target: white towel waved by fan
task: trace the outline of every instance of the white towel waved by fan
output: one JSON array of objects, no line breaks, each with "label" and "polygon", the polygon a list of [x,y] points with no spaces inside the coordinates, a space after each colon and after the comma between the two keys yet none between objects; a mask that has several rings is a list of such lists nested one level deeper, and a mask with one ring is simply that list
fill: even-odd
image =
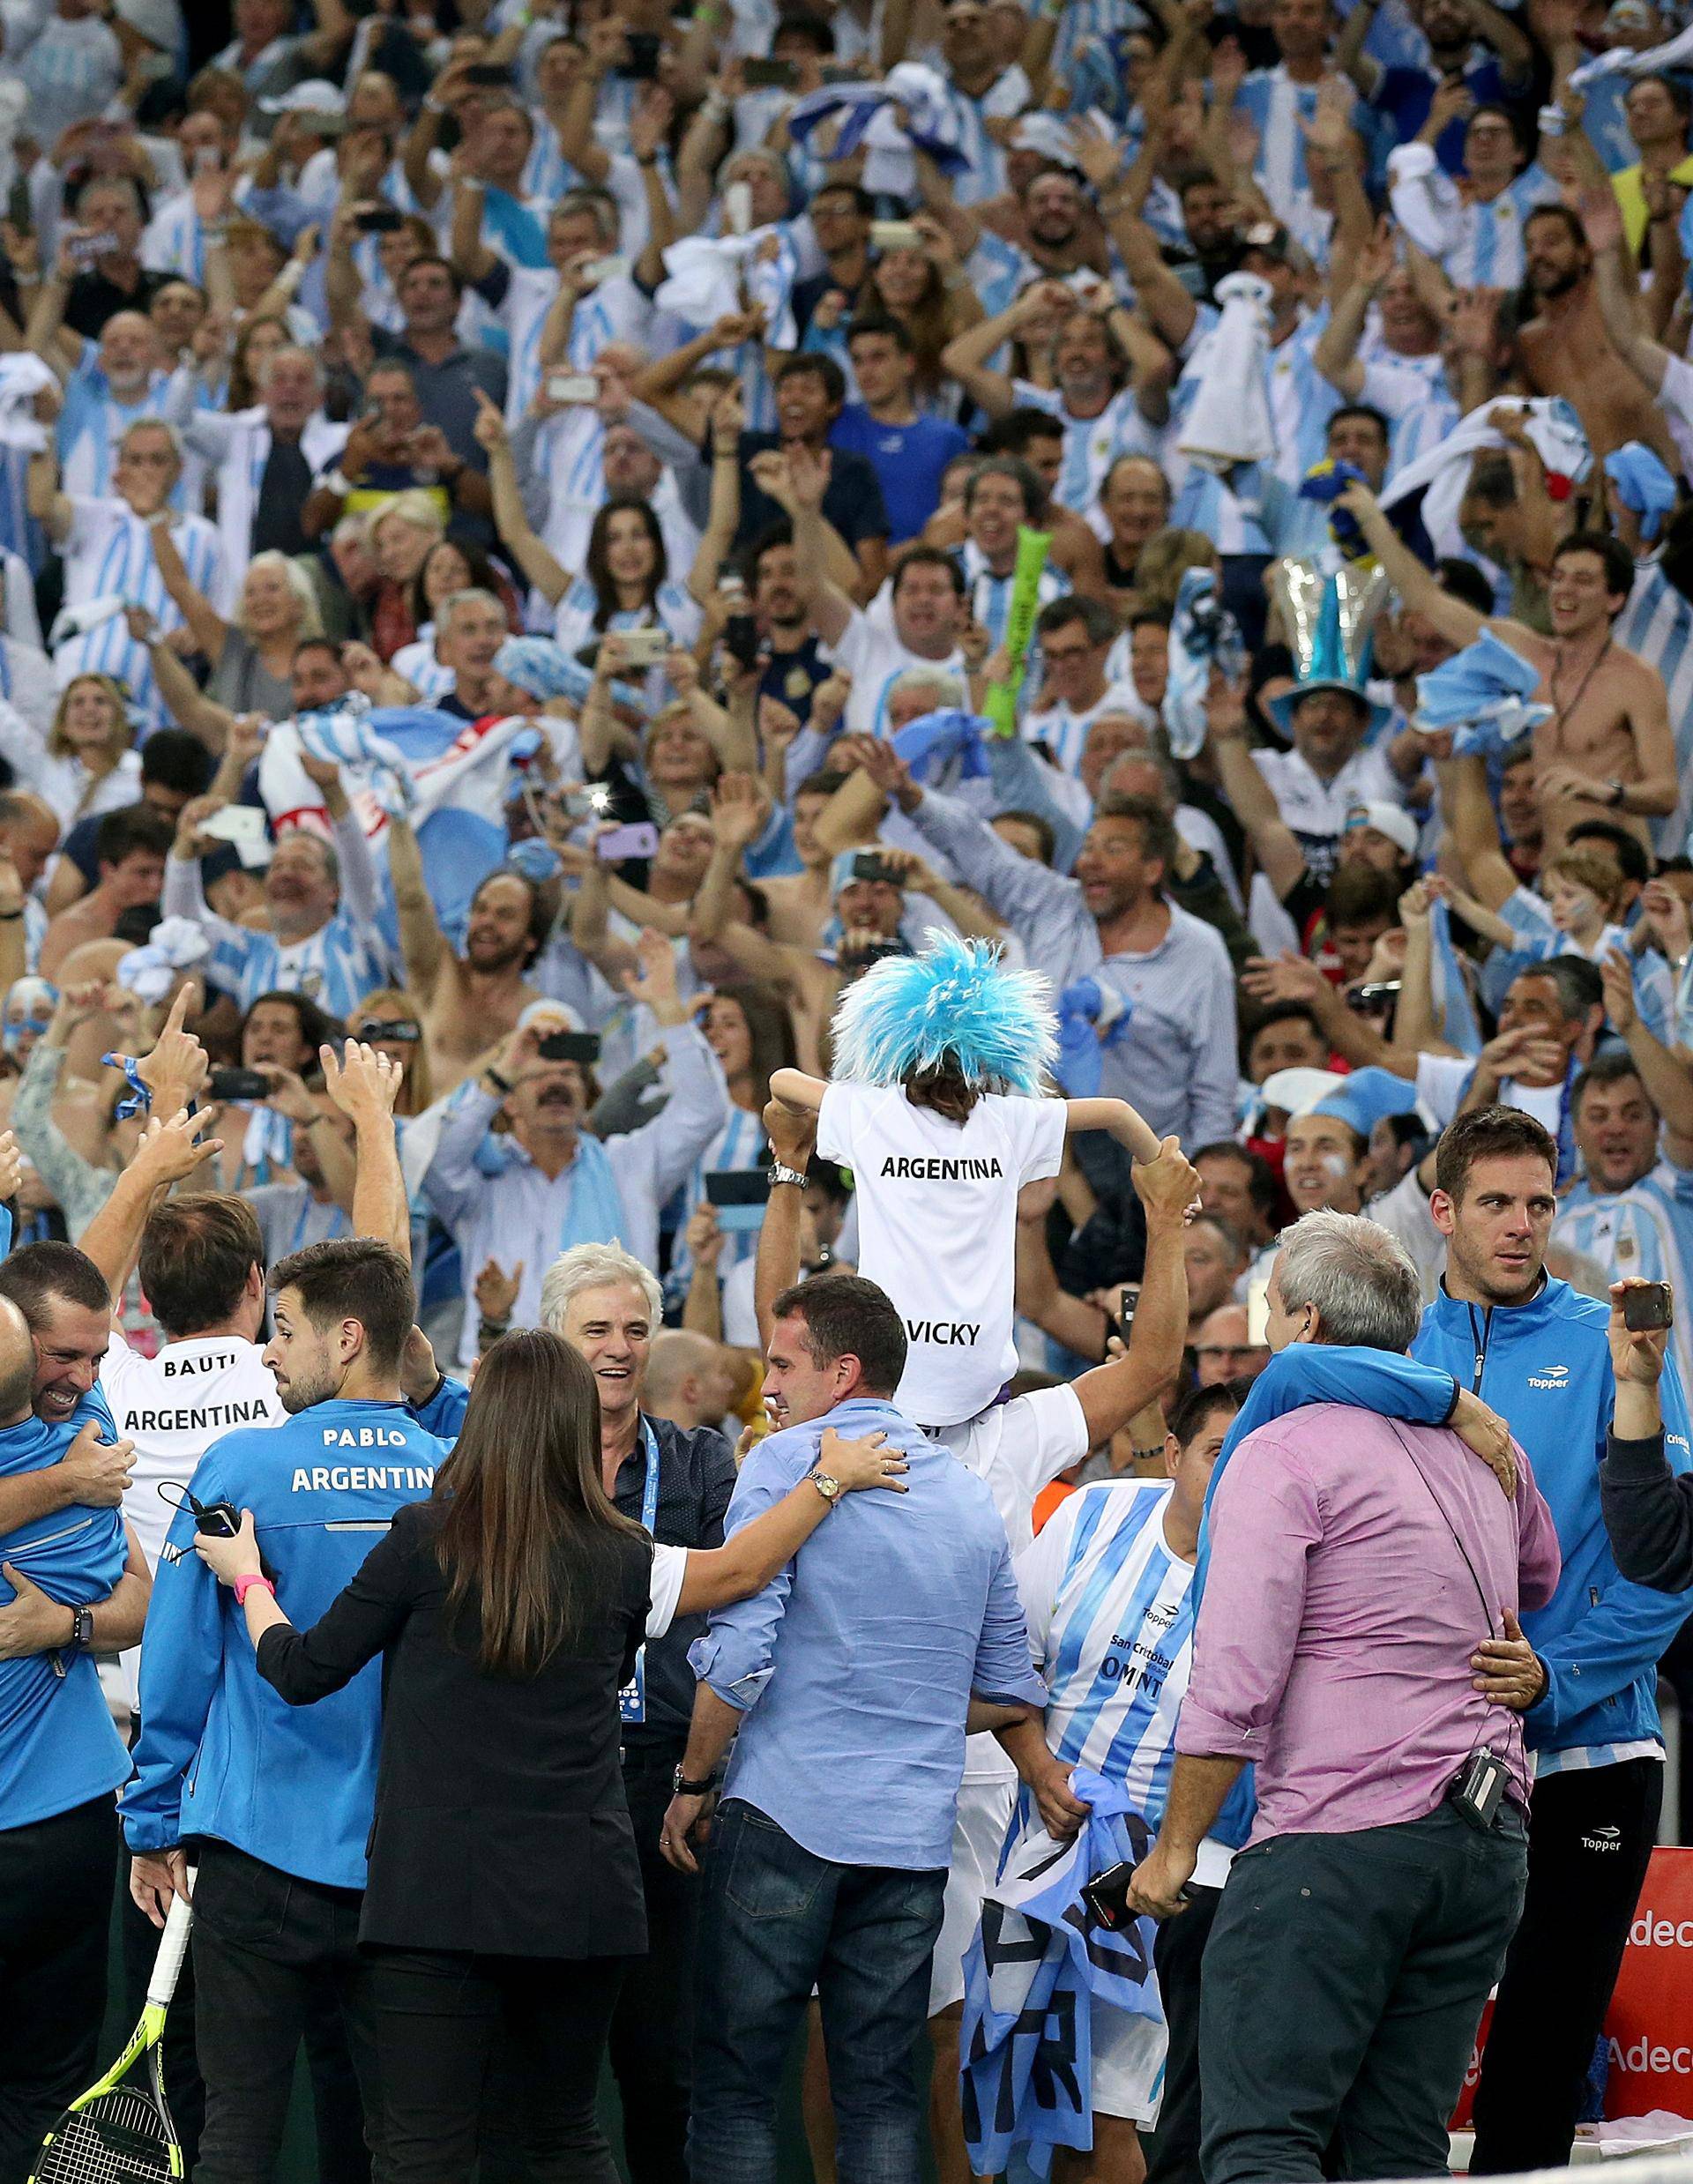
[{"label": "white towel waved by fan", "polygon": [[1278,450],[1266,389],[1272,288],[1256,274],[1234,273],[1218,282],[1214,294],[1222,309],[1219,323],[1207,336],[1195,360],[1199,381],[1178,441],[1179,452],[1204,468],[1221,473],[1237,465],[1272,460]]}]

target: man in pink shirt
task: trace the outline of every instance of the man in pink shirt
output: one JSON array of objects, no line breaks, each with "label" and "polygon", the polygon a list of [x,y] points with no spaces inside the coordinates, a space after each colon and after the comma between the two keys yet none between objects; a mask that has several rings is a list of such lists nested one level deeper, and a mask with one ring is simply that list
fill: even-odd
[{"label": "man in pink shirt", "polygon": [[[1209,1512],[1210,1559],[1165,1817],[1157,1844],[1137,1872],[1130,1901],[1157,1917],[1178,1912],[1198,1847],[1245,1764],[1255,1763],[1258,1809],[1248,1846],[1234,1860],[1204,1958],[1200,2042],[1205,2184],[1402,2177],[1444,2172],[1449,2113],[1524,1899],[1530,1774],[1518,1715],[1542,1687],[1516,1615],[1550,1599],[1561,1568],[1554,1524],[1519,1448],[1511,1497],[1451,1428],[1404,1424],[1350,1405],[1321,1404],[1290,1412],[1245,1436],[1223,1472]],[[1417,1271],[1398,1241],[1365,1219],[1322,1210],[1285,1231],[1269,1286],[1271,1347],[1310,1341],[1404,1353],[1417,1332],[1421,1304]],[[1493,1755],[1500,1781],[1478,1811],[1454,1798],[1479,1754]]]}]

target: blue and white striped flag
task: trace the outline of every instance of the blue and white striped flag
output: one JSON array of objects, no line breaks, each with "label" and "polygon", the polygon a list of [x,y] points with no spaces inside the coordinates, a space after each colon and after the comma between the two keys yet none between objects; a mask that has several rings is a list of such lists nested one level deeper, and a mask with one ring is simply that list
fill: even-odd
[{"label": "blue and white striped flag", "polygon": [[1092,2005],[1097,2001],[1146,2019],[1163,2016],[1152,1966],[1153,1922],[1143,1917],[1113,1930],[1092,1920],[1080,1892],[1089,1882],[1118,1863],[1139,1864],[1151,1845],[1151,1831],[1118,1783],[1077,1768],[1070,1788],[1092,1809],[1075,1838],[1062,1844],[1037,1829],[1017,1846],[984,1902],[981,1923],[965,1960],[966,1996],[961,2040],[963,2123],[975,2175],[999,2175],[1020,2148],[1035,2175],[1046,2176],[1055,2148],[1088,2149],[1092,2143]]}]

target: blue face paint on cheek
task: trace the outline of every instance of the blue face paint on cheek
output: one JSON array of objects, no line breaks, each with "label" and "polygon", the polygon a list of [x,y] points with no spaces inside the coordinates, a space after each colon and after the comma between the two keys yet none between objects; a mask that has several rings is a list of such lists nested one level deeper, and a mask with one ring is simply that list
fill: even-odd
[{"label": "blue face paint on cheek", "polygon": [[7,1054],[19,1054],[26,1038],[38,1038],[48,1031],[50,1017],[26,1017],[15,1021],[7,1020],[0,1032],[0,1039]]}]

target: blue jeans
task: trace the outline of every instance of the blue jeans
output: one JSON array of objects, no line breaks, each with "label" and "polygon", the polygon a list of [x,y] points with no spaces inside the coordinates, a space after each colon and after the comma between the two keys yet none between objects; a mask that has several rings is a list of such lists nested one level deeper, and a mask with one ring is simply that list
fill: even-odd
[{"label": "blue jeans", "polygon": [[764,1814],[733,1798],[722,1806],[705,1865],[690,2148],[692,2184],[775,2184],[778,2172],[775,2121],[778,2084],[814,1985],[819,1991],[835,2118],[839,2184],[919,2184],[924,2117],[913,2067],[926,2021],[930,1958],[942,1923],[945,1871],[862,1867],[832,1863],[805,1850]]}]

